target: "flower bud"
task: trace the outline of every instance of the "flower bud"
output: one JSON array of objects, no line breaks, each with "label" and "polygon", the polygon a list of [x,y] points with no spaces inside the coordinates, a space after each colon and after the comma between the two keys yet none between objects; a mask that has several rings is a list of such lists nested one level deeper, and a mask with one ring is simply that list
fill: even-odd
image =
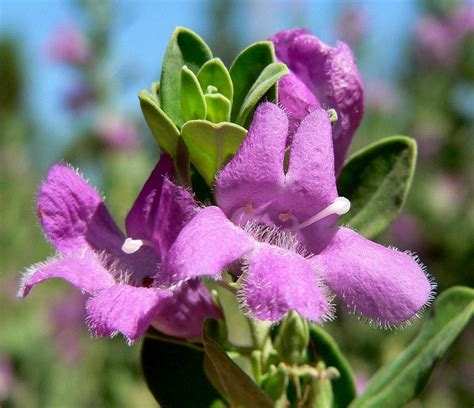
[{"label": "flower bud", "polygon": [[278,352],[282,360],[292,365],[296,365],[303,357],[309,343],[309,330],[307,321],[299,316],[297,312],[291,311],[282,322],[277,336],[275,340],[275,348]]}]

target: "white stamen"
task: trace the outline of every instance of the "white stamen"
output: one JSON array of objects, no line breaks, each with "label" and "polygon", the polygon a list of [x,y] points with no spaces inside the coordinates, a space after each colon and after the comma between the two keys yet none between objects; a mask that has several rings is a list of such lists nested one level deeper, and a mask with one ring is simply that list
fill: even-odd
[{"label": "white stamen", "polygon": [[289,230],[296,231],[304,228],[326,217],[334,214],[341,215],[345,214],[349,211],[351,206],[350,202],[347,198],[343,197],[337,197],[333,203],[318,213],[302,223],[294,226]]},{"label": "white stamen", "polygon": [[144,245],[143,241],[139,239],[135,240],[131,238],[127,238],[124,242],[121,249],[127,254],[132,254],[136,252]]}]

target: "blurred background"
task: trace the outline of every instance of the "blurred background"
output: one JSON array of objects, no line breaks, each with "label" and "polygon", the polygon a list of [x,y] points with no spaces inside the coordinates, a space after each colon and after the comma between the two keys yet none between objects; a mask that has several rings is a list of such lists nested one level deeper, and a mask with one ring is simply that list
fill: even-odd
[{"label": "blurred background", "polygon": [[[379,241],[417,252],[439,284],[439,292],[455,284],[474,285],[474,3],[452,0],[292,1],[274,0],[104,1],[0,0],[0,393],[0,407],[155,407],[140,375],[139,344],[129,347],[121,337],[110,340],[90,339],[83,321],[84,298],[62,282],[49,282],[20,303],[15,299],[20,273],[29,265],[44,259],[53,252],[43,238],[34,213],[34,201],[39,183],[53,163],[64,159],[78,168],[103,191],[114,218],[122,221],[159,154],[142,118],[136,94],[159,78],[160,66],[167,42],[176,24],[191,28],[206,40],[216,55],[229,65],[239,50],[282,29],[304,26],[330,44],[341,38],[353,47],[365,85],[366,115],[353,143],[353,151],[382,137],[405,133],[419,141],[418,169],[405,211]],[[341,310],[339,321],[326,325],[352,363],[361,389],[376,369],[396,355],[409,343],[428,314],[405,330],[387,332],[368,326]],[[410,407],[471,407],[474,401],[474,331],[472,325],[458,340],[438,368],[425,392]]]}]

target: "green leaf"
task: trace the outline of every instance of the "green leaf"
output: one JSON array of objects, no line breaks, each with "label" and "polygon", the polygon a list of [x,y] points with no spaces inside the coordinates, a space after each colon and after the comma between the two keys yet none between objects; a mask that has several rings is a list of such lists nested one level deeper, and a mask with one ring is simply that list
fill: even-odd
[{"label": "green leaf", "polygon": [[207,112],[206,119],[214,123],[218,123],[227,121],[230,119],[231,105],[230,101],[224,96],[218,93],[213,94],[206,94],[205,99],[207,107]]},{"label": "green leaf", "polygon": [[218,330],[215,326],[219,323],[213,319],[209,319],[205,322],[203,340],[206,356],[204,364],[204,369],[209,379],[219,392],[227,398],[233,406],[270,408],[274,406],[271,400],[248,375],[237,366],[213,337],[213,334]]},{"label": "green leaf", "polygon": [[344,167],[338,180],[338,190],[340,195],[348,198],[351,202],[351,210],[345,216],[341,217],[340,222],[349,226],[368,238],[372,238],[387,228],[400,212],[403,206],[411,184],[415,169],[417,150],[416,143],[413,139],[402,136],[393,136],[382,140],[367,147],[353,155]]},{"label": "green leaf", "polygon": [[171,120],[163,111],[160,107],[159,104],[150,92],[146,90],[142,90],[139,94],[140,105],[148,126],[159,145],[162,150],[172,157],[176,157],[180,136],[179,131]]},{"label": "green leaf", "polygon": [[231,102],[233,98],[233,87],[232,80],[228,71],[223,62],[219,58],[215,58],[208,61],[202,66],[197,75],[200,84],[204,92],[206,93],[209,86],[217,87],[217,92],[225,96]]},{"label": "green leaf", "polygon": [[[269,65],[276,62],[276,59],[273,44],[267,41],[254,43],[246,48],[237,56],[230,69],[230,74],[234,88],[234,96],[232,106],[231,120],[235,122],[241,112],[242,106],[250,91],[261,74],[264,69]],[[276,90],[274,95],[276,98]]]},{"label": "green leaf", "polygon": [[180,94],[181,102],[181,110],[183,118],[185,122],[191,120],[202,119],[206,119],[206,102],[198,80],[194,74],[187,66],[183,66],[181,72],[181,90]]},{"label": "green leaf", "polygon": [[243,126],[247,123],[250,113],[254,111],[259,101],[270,91],[273,86],[277,84],[278,80],[289,73],[288,69],[285,64],[277,63],[272,63],[266,67],[259,76],[252,87],[249,91],[240,109],[236,122],[237,123]]},{"label": "green leaf", "polygon": [[364,393],[351,404],[352,408],[386,407],[386,408],[402,406],[421,392],[436,364],[469,322],[474,312],[474,290],[466,287],[453,287],[442,293],[435,301],[431,317],[424,326],[414,341],[393,361],[380,369],[370,381]]},{"label": "green leaf", "polygon": [[181,126],[185,122],[181,113],[180,87],[181,81],[181,70],[185,64],[192,72],[196,74],[204,63],[212,58],[212,54],[209,48],[202,38],[190,30],[182,27],[177,27],[174,32],[168,44],[163,61],[160,84],[160,100],[162,109],[172,120],[177,126]]},{"label": "green leaf", "polygon": [[182,129],[181,135],[188,149],[191,161],[199,172],[209,185],[213,184],[215,175],[220,168],[225,165],[236,152],[246,134],[246,130],[240,126],[227,122],[216,124],[207,121],[198,120],[187,122]]},{"label": "green leaf", "polygon": [[158,81],[156,81],[152,83],[151,88],[151,94],[154,100],[155,99],[157,102],[159,106],[160,103],[159,96],[160,82]]},{"label": "green leaf", "polygon": [[204,361],[204,352],[180,345],[145,337],[142,347],[141,358],[142,369],[147,385],[155,398],[161,406],[169,408],[194,407],[207,408],[220,397],[206,377],[203,367]]},{"label": "green leaf", "polygon": [[327,367],[331,366],[336,368],[340,374],[339,378],[331,380],[334,401],[333,404],[334,408],[345,408],[355,398],[356,394],[355,384],[352,370],[348,362],[341,352],[338,346],[332,337],[320,327],[310,323],[309,330],[311,342],[310,349],[314,349],[317,356],[321,357]]}]

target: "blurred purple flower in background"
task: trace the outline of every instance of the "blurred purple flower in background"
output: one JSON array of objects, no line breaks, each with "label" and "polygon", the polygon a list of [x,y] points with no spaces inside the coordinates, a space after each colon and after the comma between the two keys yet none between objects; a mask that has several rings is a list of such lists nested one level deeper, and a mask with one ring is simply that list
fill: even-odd
[{"label": "blurred purple flower in background", "polygon": [[69,24],[67,25],[59,26],[53,33],[47,43],[47,54],[52,61],[70,64],[86,65],[90,61],[91,55],[90,44],[79,27],[73,24]]},{"label": "blurred purple flower in background", "polygon": [[15,378],[13,365],[11,360],[5,354],[0,354],[0,403],[4,402],[11,398],[15,382]]},{"label": "blurred purple flower in background", "polygon": [[414,251],[419,254],[422,252],[423,240],[423,234],[422,227],[417,218],[409,214],[406,213],[401,215],[394,221],[390,227],[390,232],[395,245],[402,250],[409,250]]},{"label": "blurred purple flower in background", "polygon": [[368,109],[372,109],[381,113],[388,113],[394,111],[398,106],[400,102],[400,96],[397,88],[389,82],[378,79],[372,79],[365,81],[364,89],[365,93],[365,104]]},{"label": "blurred purple flower in background", "polygon": [[350,5],[343,8],[338,18],[336,29],[338,38],[347,43],[354,48],[360,46],[367,34],[368,30],[367,17],[364,8],[360,5]]},{"label": "blurred purple flower in background", "polygon": [[428,66],[433,62],[440,65],[447,66],[456,64],[459,56],[459,45],[468,35],[474,32],[474,5],[470,4],[458,8],[451,14],[441,18],[429,15],[424,16],[419,21],[415,33],[417,44],[417,48],[418,58]]},{"label": "blurred purple flower in background", "polygon": [[87,297],[78,291],[70,291],[54,302],[50,310],[50,320],[52,323],[53,337],[53,341],[58,354],[63,361],[70,364],[78,361],[81,357],[83,351],[81,342],[82,334],[85,328],[84,319],[84,309],[86,305]]},{"label": "blurred purple flower in background", "polygon": [[120,150],[128,150],[138,146],[139,135],[136,127],[134,123],[116,114],[107,113],[99,116],[96,123],[96,131],[100,139],[107,145],[112,148]]},{"label": "blurred purple flower in background", "polygon": [[75,84],[71,87],[64,93],[63,100],[64,105],[66,109],[75,114],[77,114],[84,109],[92,105],[95,101],[95,92],[89,85],[85,83],[80,82]]}]

